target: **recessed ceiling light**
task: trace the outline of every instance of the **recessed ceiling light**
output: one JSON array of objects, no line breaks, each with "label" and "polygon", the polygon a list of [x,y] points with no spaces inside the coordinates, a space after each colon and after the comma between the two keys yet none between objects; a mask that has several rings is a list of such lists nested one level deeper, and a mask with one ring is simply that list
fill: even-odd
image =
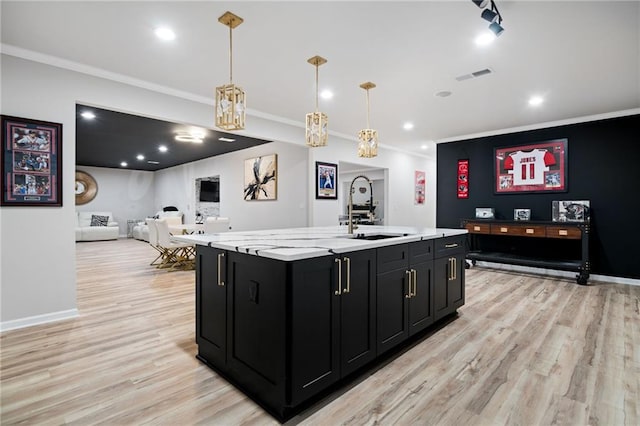
[{"label": "recessed ceiling light", "polygon": [[120,163],[120,166],[123,167],[127,167],[128,165],[128,163],[124,161]]},{"label": "recessed ceiling light", "polygon": [[233,142],[237,139],[228,138],[224,137],[219,137],[218,139],[219,141],[228,142]]},{"label": "recessed ceiling light", "polygon": [[447,97],[451,95],[452,93],[452,92],[447,90],[443,90],[443,91],[436,92],[435,95],[437,97]]},{"label": "recessed ceiling light", "polygon": [[493,32],[489,31],[487,31],[477,36],[474,41],[477,46],[486,46],[492,43],[496,40],[496,36]]},{"label": "recessed ceiling light", "polygon": [[544,100],[542,97],[538,96],[533,96],[528,100],[529,105],[533,106],[537,106],[541,105],[544,101]]},{"label": "recessed ceiling light", "polygon": [[408,130],[410,130],[414,128],[414,124],[410,122],[405,122],[403,125],[403,129]]},{"label": "recessed ceiling light", "polygon": [[161,144],[158,148],[159,151],[162,152],[167,152],[168,150],[168,148],[166,146],[162,145]]},{"label": "recessed ceiling light", "polygon": [[323,90],[320,94],[320,96],[324,99],[332,99],[334,95],[330,90]]},{"label": "recessed ceiling light", "polygon": [[421,144],[421,149],[426,150],[428,149],[428,145],[427,144],[423,144],[422,146]]},{"label": "recessed ceiling light", "polygon": [[139,160],[144,160],[145,157],[143,156],[145,155],[139,154],[135,157]]},{"label": "recessed ceiling light", "polygon": [[160,163],[157,161],[152,161],[150,160],[146,162],[149,164],[153,164],[156,165]]},{"label": "recessed ceiling light", "polygon": [[91,120],[95,118],[96,118],[96,116],[93,112],[89,111],[85,111],[81,113],[81,116],[86,119]]},{"label": "recessed ceiling light", "polygon": [[167,41],[175,40],[176,36],[175,32],[171,29],[167,27],[160,27],[155,29],[155,35],[162,40]]}]

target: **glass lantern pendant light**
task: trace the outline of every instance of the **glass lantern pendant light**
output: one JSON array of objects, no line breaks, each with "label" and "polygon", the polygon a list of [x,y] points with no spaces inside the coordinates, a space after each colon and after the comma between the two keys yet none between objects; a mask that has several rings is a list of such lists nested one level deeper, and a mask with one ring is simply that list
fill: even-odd
[{"label": "glass lantern pendant light", "polygon": [[232,30],[243,22],[243,19],[228,11],[219,17],[218,21],[223,24],[229,27],[229,69],[230,79],[228,84],[216,87],[215,127],[225,130],[241,130],[245,128],[245,114],[246,108],[245,97],[245,93],[242,88],[233,84],[232,73]]},{"label": "glass lantern pendant light", "polygon": [[369,102],[369,90],[377,86],[371,82],[367,82],[360,85],[360,87],[366,90],[367,114],[367,128],[359,131],[358,136],[359,143],[358,144],[358,156],[365,158],[377,157],[378,141],[378,131],[370,128],[370,124],[369,117],[370,113]]},{"label": "glass lantern pendant light", "polygon": [[319,147],[327,145],[328,135],[328,118],[326,114],[318,111],[318,67],[328,61],[320,56],[315,56],[307,60],[308,62],[316,67],[316,107],[315,112],[306,114],[306,133],[305,135],[306,145],[310,147]]}]

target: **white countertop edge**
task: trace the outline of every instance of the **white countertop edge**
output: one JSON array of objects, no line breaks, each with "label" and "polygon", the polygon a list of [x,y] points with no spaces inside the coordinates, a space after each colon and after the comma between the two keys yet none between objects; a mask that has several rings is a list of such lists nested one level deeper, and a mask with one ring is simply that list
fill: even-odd
[{"label": "white countertop edge", "polygon": [[353,233],[366,235],[385,234],[407,234],[409,235],[377,240],[365,240],[349,238],[346,226],[302,228],[294,228],[222,233],[218,234],[197,234],[173,236],[172,239],[180,242],[213,247],[215,248],[285,261],[293,261],[345,253],[399,244],[466,234],[467,229],[435,228],[421,228],[390,226],[361,226]]}]

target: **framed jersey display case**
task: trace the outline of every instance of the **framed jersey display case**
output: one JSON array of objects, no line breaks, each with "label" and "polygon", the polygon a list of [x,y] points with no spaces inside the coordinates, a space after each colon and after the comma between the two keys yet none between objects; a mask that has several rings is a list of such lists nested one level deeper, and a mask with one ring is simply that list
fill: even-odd
[{"label": "framed jersey display case", "polygon": [[531,192],[566,192],[568,188],[567,176],[568,148],[568,139],[559,139],[528,145],[495,149],[495,182],[494,193],[501,194]]}]

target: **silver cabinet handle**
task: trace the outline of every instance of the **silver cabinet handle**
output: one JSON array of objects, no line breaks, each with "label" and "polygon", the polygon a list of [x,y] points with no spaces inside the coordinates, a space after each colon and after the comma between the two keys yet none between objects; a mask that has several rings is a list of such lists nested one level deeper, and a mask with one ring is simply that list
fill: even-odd
[{"label": "silver cabinet handle", "polygon": [[349,293],[350,291],[350,258],[348,257],[344,257],[343,260],[345,261],[346,265],[346,287],[344,291],[344,293]]},{"label": "silver cabinet handle", "polygon": [[333,293],[337,296],[340,296],[342,293],[342,263],[341,265],[342,260],[340,259],[334,259],[335,263],[338,263],[338,289]]},{"label": "silver cabinet handle", "polygon": [[456,243],[452,243],[454,244],[445,244],[445,248],[451,248],[458,247],[458,244]]},{"label": "silver cabinet handle", "polygon": [[222,262],[222,258],[226,255],[223,253],[219,253],[217,256],[217,267],[218,265],[217,272],[218,286],[224,286],[225,284],[223,280],[220,278],[222,278],[221,274]]}]

